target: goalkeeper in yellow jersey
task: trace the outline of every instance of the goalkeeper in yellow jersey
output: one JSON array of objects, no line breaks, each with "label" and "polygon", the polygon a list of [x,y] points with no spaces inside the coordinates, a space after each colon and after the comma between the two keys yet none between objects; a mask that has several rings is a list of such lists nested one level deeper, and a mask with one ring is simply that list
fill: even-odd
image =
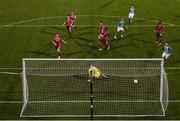
[{"label": "goalkeeper in yellow jersey", "polygon": [[110,77],[108,77],[104,74],[96,67],[92,65],[90,65],[90,67],[88,71],[89,75],[89,77],[95,79],[99,79],[101,77],[108,78]]}]

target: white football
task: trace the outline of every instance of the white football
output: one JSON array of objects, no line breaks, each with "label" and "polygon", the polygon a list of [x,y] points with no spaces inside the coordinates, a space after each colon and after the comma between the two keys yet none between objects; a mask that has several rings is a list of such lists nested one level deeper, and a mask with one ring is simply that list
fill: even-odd
[{"label": "white football", "polygon": [[134,83],[138,83],[138,80],[136,79],[135,78]]}]

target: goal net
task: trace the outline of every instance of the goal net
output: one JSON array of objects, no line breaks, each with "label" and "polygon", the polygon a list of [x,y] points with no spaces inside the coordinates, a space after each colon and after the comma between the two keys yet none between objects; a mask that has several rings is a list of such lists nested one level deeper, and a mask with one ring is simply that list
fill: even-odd
[{"label": "goal net", "polygon": [[168,104],[168,87],[167,76],[164,69],[164,63],[163,59],[59,59],[37,59],[39,58],[29,59],[27,58],[22,60],[23,66],[22,81],[23,79],[23,95],[24,99],[22,108],[20,116],[23,117],[90,117],[90,89],[88,80],[89,78],[88,70],[90,65],[94,65],[103,73],[110,78],[101,78],[93,80],[93,117],[108,117],[115,116],[119,117],[123,116],[127,117],[132,116],[165,116],[165,112],[167,108]]}]

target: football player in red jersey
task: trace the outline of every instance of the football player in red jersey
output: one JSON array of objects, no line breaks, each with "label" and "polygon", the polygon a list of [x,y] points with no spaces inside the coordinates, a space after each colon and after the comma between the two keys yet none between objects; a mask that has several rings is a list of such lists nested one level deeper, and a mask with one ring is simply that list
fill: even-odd
[{"label": "football player in red jersey", "polygon": [[73,27],[75,28],[77,27],[74,27],[76,18],[76,14],[72,11],[69,13],[70,19],[71,17]]},{"label": "football player in red jersey", "polygon": [[74,27],[76,18],[76,15],[72,10],[67,16],[65,21],[63,25],[66,25],[66,30],[67,28],[68,33],[70,36],[71,38],[72,28]]},{"label": "football player in red jersey", "polygon": [[62,42],[67,44],[61,37],[59,33],[56,33],[56,34],[53,40],[52,41],[53,45],[54,44],[56,51],[58,59],[60,59],[61,47]]},{"label": "football player in red jersey", "polygon": [[67,20],[65,20],[63,25],[66,25],[66,30],[67,28],[68,33],[70,36],[71,37],[72,30],[73,24],[74,23],[73,19],[70,19],[72,18],[68,15],[66,19]]},{"label": "football player in red jersey", "polygon": [[159,44],[160,45],[161,45],[162,39],[162,35],[164,28],[163,23],[162,25],[162,21],[159,21],[156,27],[156,39]]},{"label": "football player in red jersey", "polygon": [[105,30],[105,26],[103,22],[104,21],[100,21],[99,26],[99,33],[98,38],[101,39],[101,37],[102,37]]},{"label": "football player in red jersey", "polygon": [[104,49],[108,49],[109,50],[110,49],[109,40],[109,33],[107,27],[105,27],[103,33],[101,33],[102,35],[100,37],[100,42],[99,40],[100,45],[100,49],[98,50],[102,51]]}]

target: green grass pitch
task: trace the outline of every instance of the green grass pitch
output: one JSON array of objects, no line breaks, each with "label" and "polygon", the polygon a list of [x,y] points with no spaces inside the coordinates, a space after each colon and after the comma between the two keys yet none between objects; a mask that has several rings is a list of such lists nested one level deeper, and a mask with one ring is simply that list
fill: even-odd
[{"label": "green grass pitch", "polygon": [[[22,101],[22,83],[20,75],[12,74],[10,75],[6,74],[2,74],[2,72],[9,72],[20,73],[22,65],[21,58],[54,58],[56,57],[54,48],[51,41],[56,32],[60,32],[64,40],[68,42],[68,44],[63,44],[62,49],[62,58],[144,58],[161,57],[162,51],[163,51],[162,46],[157,46],[155,43],[155,37],[154,28],[158,20],[163,20],[165,27],[163,42],[168,42],[173,49],[173,52],[169,60],[165,62],[165,67],[168,74],[169,86],[169,105],[165,117],[126,118],[118,118],[108,117],[95,118],[98,119],[180,119],[180,53],[180,7],[180,0],[0,0],[0,77],[0,119],[72,119],[70,118],[20,118],[19,116],[22,104],[10,101]],[[127,22],[128,9],[130,5],[134,5],[136,9],[136,14],[132,24],[125,32],[125,36],[123,40],[114,40],[113,37],[116,31],[116,27],[110,25],[116,25],[117,22],[120,16],[123,16]],[[97,26],[102,19],[108,27],[110,33],[111,47],[109,51],[100,52],[98,49],[98,28]],[[77,18],[76,22],[77,28],[73,30],[72,38],[69,39],[65,27],[61,26],[65,20],[65,16],[72,10],[76,12]],[[89,119],[87,118],[72,118],[75,119]]]}]

